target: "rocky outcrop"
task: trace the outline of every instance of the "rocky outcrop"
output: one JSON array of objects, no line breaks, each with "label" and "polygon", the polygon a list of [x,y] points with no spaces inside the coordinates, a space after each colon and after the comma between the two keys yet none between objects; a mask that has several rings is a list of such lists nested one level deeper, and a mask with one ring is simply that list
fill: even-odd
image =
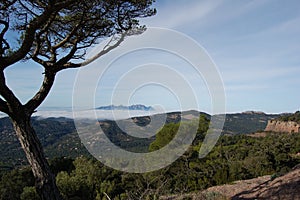
[{"label": "rocky outcrop", "polygon": [[278,132],[295,133],[300,133],[300,124],[296,123],[298,122],[288,121],[283,121],[273,120],[269,120],[267,125],[265,129],[266,132]]},{"label": "rocky outcrop", "polygon": [[180,200],[184,199],[199,200],[211,199],[216,200],[222,199],[241,200],[252,200],[256,199],[263,200],[300,200],[300,192],[299,188],[300,180],[300,164],[291,171],[283,175],[278,177],[269,175],[251,179],[245,180],[236,181],[232,183],[218,186],[214,186],[207,189],[203,191],[196,193],[187,194],[179,195],[172,195],[160,197],[159,199],[164,200]]}]

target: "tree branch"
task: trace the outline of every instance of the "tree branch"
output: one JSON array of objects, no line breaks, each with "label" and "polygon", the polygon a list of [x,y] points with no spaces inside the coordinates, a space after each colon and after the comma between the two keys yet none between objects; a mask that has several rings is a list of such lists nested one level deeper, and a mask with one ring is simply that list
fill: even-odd
[{"label": "tree branch", "polygon": [[[132,24],[130,20],[128,26],[129,27],[124,27],[122,23],[125,18],[124,14],[122,18],[124,19],[121,19],[121,7],[122,3],[120,4],[119,4],[117,9],[118,13],[117,18],[117,22],[119,26],[122,30],[126,30],[127,31],[131,29],[132,28]],[[127,16],[125,16],[129,19],[131,19]]]},{"label": "tree branch", "polygon": [[5,33],[8,31],[9,26],[9,22],[7,22],[3,20],[0,19],[0,24],[3,24],[4,26],[4,27],[0,34],[0,56],[2,56],[5,52],[6,50],[10,48],[9,44],[7,42],[4,38]]},{"label": "tree branch", "polygon": [[56,70],[59,71],[64,69],[73,68],[77,68],[85,66],[91,63],[99,58],[104,55],[108,53],[120,45],[124,40],[127,34],[126,33],[122,33],[120,37],[116,43],[112,45],[109,44],[112,43],[114,41],[113,38],[109,41],[107,45],[103,48],[103,50],[99,52],[99,53],[85,61],[80,63],[76,63],[68,62],[64,64],[58,66],[60,67]]},{"label": "tree branch", "polygon": [[4,34],[8,31],[9,26],[9,22],[5,21],[0,19],[0,23],[4,25],[4,29],[1,31],[0,35],[0,39],[3,39],[4,38]]},{"label": "tree branch", "polygon": [[7,104],[4,100],[0,98],[0,112],[3,112],[7,114],[9,113],[9,109]]},{"label": "tree branch", "polygon": [[3,55],[1,54],[5,53],[5,51],[10,49],[10,46],[8,42],[4,39],[2,41],[4,44],[4,48],[2,45],[2,48],[0,52],[0,55]]},{"label": "tree branch", "polygon": [[51,11],[48,11],[44,13],[38,18],[37,18],[30,23],[27,27],[24,38],[23,42],[20,48],[10,56],[6,57],[3,58],[2,62],[3,66],[1,66],[3,71],[6,67],[15,63],[24,58],[29,51],[34,41],[35,33],[36,30],[40,25],[41,24],[45,22],[51,14]]},{"label": "tree branch", "polygon": [[115,41],[114,40],[110,40],[107,45],[103,48],[103,50],[91,58],[87,60],[82,63],[81,62],[81,66],[85,66],[89,64],[97,59],[102,56],[106,54],[114,49],[120,45],[124,40],[127,34],[127,31],[123,33],[120,36],[120,37],[116,43],[112,45],[109,44]]},{"label": "tree branch", "polygon": [[47,63],[43,60],[39,58],[38,59],[38,55],[40,51],[41,45],[40,39],[37,35],[36,41],[36,45],[35,50],[34,50],[32,55],[31,56],[32,59],[36,62],[42,65],[43,66],[47,65],[45,64]]},{"label": "tree branch", "polygon": [[49,4],[44,12],[29,23],[27,27],[24,35],[24,39],[20,48],[11,55],[0,59],[1,63],[1,68],[4,69],[8,66],[9,66],[19,61],[25,57],[30,50],[34,41],[35,35],[36,30],[37,30],[44,24],[49,20],[49,18],[52,14],[57,12],[63,8],[71,3],[77,1],[75,0],[71,0],[67,1],[63,1],[58,3],[54,5]]},{"label": "tree branch", "polygon": [[70,41],[71,37],[74,36],[74,35],[78,29],[82,24],[83,20],[83,17],[85,13],[83,13],[81,19],[79,23],[75,26],[74,27],[67,36],[63,37],[65,38],[60,41],[60,42],[53,46],[54,51],[55,50],[61,47],[66,44],[66,43]]},{"label": "tree branch", "polygon": [[45,61],[41,59],[36,56],[32,57],[33,60],[38,63],[42,65],[43,66],[47,66],[47,65],[46,61]]},{"label": "tree branch", "polygon": [[[1,69],[0,74],[0,95],[4,98],[7,103],[5,104],[8,106],[7,114],[12,113],[18,113],[18,110],[21,109],[22,105],[21,103],[10,89],[7,87],[5,78],[4,73]],[[2,105],[3,107],[3,103],[2,101]]]},{"label": "tree branch", "polygon": [[30,13],[34,16],[36,17],[39,16],[30,9],[21,2],[23,1],[18,0],[18,2],[26,11]]},{"label": "tree branch", "polygon": [[48,47],[47,47],[48,49],[49,54],[50,52],[50,57],[49,61],[52,62],[56,62],[56,53],[51,44],[51,42],[48,36],[48,33],[47,33],[44,38],[46,39],[44,39]]},{"label": "tree branch", "polygon": [[53,85],[55,78],[56,73],[52,71],[46,69],[44,74],[44,79],[42,84],[39,90],[32,99],[27,102],[24,106],[25,107],[25,111],[29,114],[32,114],[35,110],[45,99],[49,93]]},{"label": "tree branch", "polygon": [[58,61],[57,61],[56,65],[58,66],[62,66],[63,65],[73,58],[73,57],[77,51],[78,50],[77,47],[77,41],[79,40],[75,39],[73,46],[68,54],[62,58]]}]

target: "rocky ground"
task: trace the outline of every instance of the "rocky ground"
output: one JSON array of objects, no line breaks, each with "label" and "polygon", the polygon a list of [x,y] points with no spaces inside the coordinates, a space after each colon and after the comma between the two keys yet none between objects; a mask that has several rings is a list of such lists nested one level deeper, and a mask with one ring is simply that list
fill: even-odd
[{"label": "rocky ground", "polygon": [[182,195],[176,196],[167,196],[160,198],[163,200],[208,200],[225,200],[229,199],[234,200],[252,200],[256,199],[267,200],[300,200],[300,165],[298,165],[290,172],[282,176],[278,177],[265,176],[252,179],[246,180],[237,181],[232,184],[230,184],[208,188],[208,189],[199,193]]}]

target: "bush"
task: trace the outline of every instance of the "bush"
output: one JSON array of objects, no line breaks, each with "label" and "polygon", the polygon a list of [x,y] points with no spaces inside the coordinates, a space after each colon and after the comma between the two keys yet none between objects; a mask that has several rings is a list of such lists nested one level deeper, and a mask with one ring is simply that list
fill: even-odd
[{"label": "bush", "polygon": [[35,187],[24,187],[23,189],[23,193],[20,195],[20,199],[23,200],[40,200],[40,198],[37,193]]}]

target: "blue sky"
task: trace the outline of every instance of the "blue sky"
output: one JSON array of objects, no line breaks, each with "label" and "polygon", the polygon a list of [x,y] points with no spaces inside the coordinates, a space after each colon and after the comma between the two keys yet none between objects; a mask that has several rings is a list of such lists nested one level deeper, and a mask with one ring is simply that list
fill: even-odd
[{"label": "blue sky", "polygon": [[[235,1],[209,0],[205,1],[197,0],[192,1],[176,0],[171,1],[165,0],[158,1],[154,4],[158,12],[156,16],[141,21],[148,26],[168,28],[185,34],[193,39],[206,50],[216,65],[223,80],[226,97],[226,112],[239,112],[249,110],[257,110],[269,113],[292,112],[300,109],[299,77],[300,69],[300,1],[292,0],[284,2],[277,0],[251,0]],[[16,93],[19,98],[24,102],[34,94],[42,80],[42,68],[33,63],[19,63],[6,70],[8,84]],[[172,92],[165,88],[153,85],[143,87],[135,91],[130,100],[119,98],[113,102],[117,104],[138,103],[149,105],[160,105],[165,106],[167,110],[176,110],[179,105]],[[58,74],[55,85],[47,99],[41,107],[71,107],[73,87],[76,76],[77,70],[67,70]],[[188,79],[196,79],[186,70],[180,70],[185,64],[166,53],[153,52],[145,50],[134,55],[130,55],[122,61],[128,66],[140,64],[146,56],[158,60],[163,64],[176,68]],[[106,105],[112,102],[108,96],[115,85],[114,78],[119,77],[129,69],[116,61],[111,69],[99,84],[95,97],[98,105]],[[200,77],[193,86],[201,105],[199,109],[209,112],[211,108],[209,93]],[[182,108],[187,109],[194,108],[186,103]],[[148,59],[145,65],[152,60]],[[180,87],[179,83],[176,87]]]}]

